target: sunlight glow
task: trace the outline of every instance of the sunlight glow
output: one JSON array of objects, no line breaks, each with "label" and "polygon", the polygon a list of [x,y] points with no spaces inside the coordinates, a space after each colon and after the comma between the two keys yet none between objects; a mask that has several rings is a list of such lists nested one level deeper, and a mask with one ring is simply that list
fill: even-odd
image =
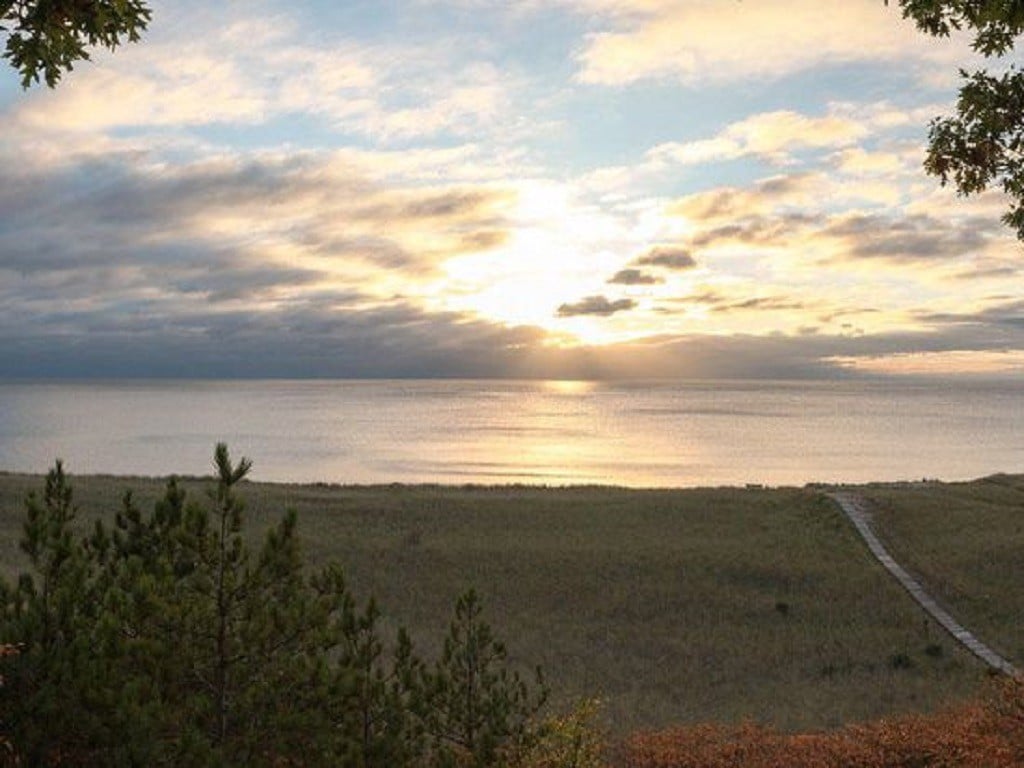
[{"label": "sunlight glow", "polygon": [[546,391],[554,394],[565,395],[584,395],[593,392],[598,386],[597,382],[582,380],[548,380],[540,383]]},{"label": "sunlight glow", "polygon": [[990,351],[957,351],[899,354],[868,357],[834,357],[831,361],[845,368],[867,373],[906,375],[947,375],[952,374],[995,375],[1024,374],[1024,351],[1014,350]]}]

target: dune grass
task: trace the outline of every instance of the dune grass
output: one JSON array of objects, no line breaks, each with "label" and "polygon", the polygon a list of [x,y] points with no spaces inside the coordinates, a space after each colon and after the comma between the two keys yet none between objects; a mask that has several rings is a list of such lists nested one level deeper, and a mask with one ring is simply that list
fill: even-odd
[{"label": "dune grass", "polygon": [[1018,667],[1024,667],[1024,548],[1024,476],[1000,475],[969,483],[918,483],[907,485],[881,485],[864,488],[864,495],[874,503],[876,525],[893,553],[959,621]]},{"label": "dune grass", "polygon": [[[471,585],[482,595],[487,615],[517,664],[543,666],[557,706],[581,697],[601,697],[608,724],[617,732],[712,720],[734,722],[749,718],[783,729],[826,728],[896,712],[925,711],[973,694],[984,675],[983,666],[926,623],[914,604],[871,558],[833,504],[814,490],[781,489],[631,490],[610,488],[452,487],[422,486],[351,487],[250,484],[244,487],[254,537],[287,508],[297,509],[306,552],[313,563],[340,561],[357,596],[374,594],[393,626],[405,625],[426,655],[434,653],[456,595]],[[146,506],[162,492],[161,480],[83,476],[74,480],[83,519],[110,515],[127,487]],[[42,478],[0,474],[0,561],[8,578],[23,565],[16,547],[25,492],[42,487]],[[190,494],[203,494],[204,482],[188,481]]]}]

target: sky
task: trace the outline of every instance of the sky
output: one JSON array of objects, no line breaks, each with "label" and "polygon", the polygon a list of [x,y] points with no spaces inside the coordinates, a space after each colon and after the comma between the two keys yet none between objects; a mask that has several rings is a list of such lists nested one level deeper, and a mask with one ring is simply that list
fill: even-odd
[{"label": "sky", "polygon": [[22,90],[9,67],[0,73],[0,378],[89,377],[823,378],[861,375],[1024,374],[1024,248],[998,220],[1008,205],[998,192],[962,199],[922,171],[929,120],[954,109],[959,67],[978,67],[967,38],[929,39],[880,0],[364,0],[204,2],[154,2],[152,23],[140,44],[94,54],[56,87]]}]

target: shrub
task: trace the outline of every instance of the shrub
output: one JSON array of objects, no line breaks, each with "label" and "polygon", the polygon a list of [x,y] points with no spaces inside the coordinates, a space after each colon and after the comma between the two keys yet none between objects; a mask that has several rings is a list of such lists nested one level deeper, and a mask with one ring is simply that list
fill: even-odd
[{"label": "shrub", "polygon": [[942,645],[935,643],[930,643],[925,648],[925,654],[932,658],[940,658],[943,656],[944,652]]},{"label": "shrub", "polygon": [[1018,679],[1002,680],[985,700],[935,715],[908,715],[845,728],[831,733],[787,735],[754,725],[733,727],[705,725],[634,734],[623,744],[619,764],[626,768],[827,768],[838,765],[847,768],[1005,768],[1024,765],[1024,682]]},{"label": "shrub", "polygon": [[596,723],[601,702],[592,699],[581,701],[568,713],[550,718],[542,724],[536,740],[524,754],[519,764],[523,768],[605,768],[607,747],[605,735]]},{"label": "shrub", "polygon": [[914,667],[914,662],[907,653],[899,652],[890,656],[889,661],[889,667],[895,670],[910,669]]}]

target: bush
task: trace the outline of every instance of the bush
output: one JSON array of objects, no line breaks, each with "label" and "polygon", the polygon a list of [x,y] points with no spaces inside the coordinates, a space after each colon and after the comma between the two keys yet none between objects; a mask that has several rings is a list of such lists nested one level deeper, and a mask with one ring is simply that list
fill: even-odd
[{"label": "bush", "polygon": [[889,666],[894,670],[910,669],[914,667],[914,663],[908,654],[901,652],[890,655],[889,662]]},{"label": "bush", "polygon": [[943,647],[939,644],[935,643],[930,643],[925,648],[925,654],[932,658],[941,658],[944,653]]},{"label": "bush", "polygon": [[626,768],[823,768],[830,766],[853,768],[1003,768],[1024,765],[1024,682],[1018,679],[1000,681],[984,701],[931,716],[912,715],[886,719],[864,725],[852,726],[830,733],[787,735],[754,725],[734,727],[706,725],[635,734],[625,741],[618,764]]},{"label": "bush", "polygon": [[605,768],[607,745],[605,736],[596,723],[601,702],[594,700],[584,700],[566,714],[549,718],[538,731],[538,737],[526,752],[520,762],[521,768]]}]

